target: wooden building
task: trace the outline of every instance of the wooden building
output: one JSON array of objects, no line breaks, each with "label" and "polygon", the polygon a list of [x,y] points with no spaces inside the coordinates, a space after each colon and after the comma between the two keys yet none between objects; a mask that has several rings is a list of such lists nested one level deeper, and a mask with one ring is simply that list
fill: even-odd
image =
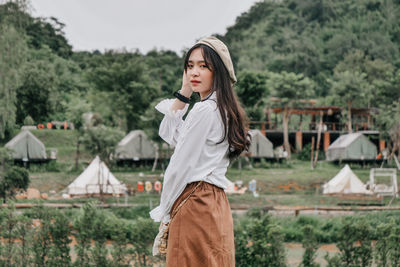
[{"label": "wooden building", "polygon": [[[318,130],[320,130],[322,135],[321,144],[320,148],[326,151],[330,144],[341,135],[349,132],[347,126],[342,118],[342,108],[337,106],[322,106],[318,107],[312,106],[302,107],[292,108],[290,111],[291,116],[289,126],[289,141],[293,149],[297,150],[301,150],[303,146],[311,142],[313,136],[317,139]],[[273,143],[275,147],[283,144],[283,138],[282,113],[285,111],[283,107],[265,109],[266,121],[254,121],[250,122],[250,129],[258,129]],[[361,132],[365,135],[370,137],[371,141],[382,150],[385,144],[379,141],[379,133],[375,128],[373,115],[378,110],[369,108],[351,108],[352,118],[352,128],[353,132]]]}]

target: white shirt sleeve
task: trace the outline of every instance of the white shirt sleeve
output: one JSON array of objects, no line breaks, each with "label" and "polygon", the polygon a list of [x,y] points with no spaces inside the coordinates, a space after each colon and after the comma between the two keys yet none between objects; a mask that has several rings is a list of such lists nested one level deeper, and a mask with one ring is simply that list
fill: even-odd
[{"label": "white shirt sleeve", "polygon": [[165,141],[169,144],[175,146],[179,135],[180,129],[183,123],[182,118],[187,111],[189,105],[187,103],[183,109],[175,111],[175,112],[171,110],[171,107],[175,100],[176,99],[165,99],[155,106],[157,110],[165,115],[160,125],[159,132],[159,136]]},{"label": "white shirt sleeve", "polygon": [[161,201],[159,206],[150,212],[150,216],[156,221],[168,222],[170,218],[169,214],[173,204],[183,191],[187,184],[184,179],[193,175],[190,171],[194,170],[201,154],[204,150],[208,135],[214,125],[215,117],[215,112],[211,106],[201,103],[197,103],[193,108],[188,115],[184,124],[173,155],[170,160],[169,166],[164,176],[163,190],[161,196]]}]

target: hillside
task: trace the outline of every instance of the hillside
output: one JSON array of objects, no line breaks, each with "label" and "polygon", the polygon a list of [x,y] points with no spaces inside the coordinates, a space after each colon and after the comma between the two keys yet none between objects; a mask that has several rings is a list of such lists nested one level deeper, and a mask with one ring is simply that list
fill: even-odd
[{"label": "hillside", "polygon": [[[385,66],[387,71],[398,71],[400,66],[400,24],[398,19],[400,15],[400,1],[372,0],[362,1],[358,0],[338,1],[321,0],[275,1],[266,0],[255,4],[249,11],[238,17],[235,24],[227,29],[227,33],[220,37],[228,43],[239,72],[244,70],[301,73],[313,79],[317,84],[316,95],[324,97],[330,94],[330,85],[327,80],[332,78],[334,69],[350,55],[357,52],[363,55],[361,59],[369,59]],[[394,93],[399,96],[399,91]]]},{"label": "hillside", "polygon": [[[35,130],[30,131],[43,142],[45,146],[47,151],[56,150],[57,152],[57,162],[61,164],[73,164],[75,159],[76,146],[78,135],[77,131],[73,130]],[[80,161],[89,161],[90,157],[82,145],[80,149],[81,150]]]}]

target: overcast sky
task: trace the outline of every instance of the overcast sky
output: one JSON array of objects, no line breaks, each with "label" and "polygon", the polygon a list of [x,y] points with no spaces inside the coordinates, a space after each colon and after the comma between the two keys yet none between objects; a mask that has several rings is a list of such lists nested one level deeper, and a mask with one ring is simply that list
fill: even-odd
[{"label": "overcast sky", "polygon": [[75,51],[84,50],[91,51],[97,49],[101,51],[108,49],[117,49],[124,48],[130,50],[139,49],[143,54],[154,48],[173,50],[180,54],[182,49],[192,46],[197,39],[216,33],[222,34],[226,33],[226,28],[234,24],[236,17],[245,12],[258,0],[31,0],[32,14],[36,17],[55,17],[66,25],[64,31],[69,42]]}]

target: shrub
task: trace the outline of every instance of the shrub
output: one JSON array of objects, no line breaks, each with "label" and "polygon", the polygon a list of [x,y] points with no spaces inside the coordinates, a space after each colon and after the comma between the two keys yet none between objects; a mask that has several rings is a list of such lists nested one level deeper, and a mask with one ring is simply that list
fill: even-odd
[{"label": "shrub", "polygon": [[92,221],[96,214],[95,208],[93,203],[88,203],[82,207],[81,211],[79,215],[73,223],[75,230],[73,234],[76,239],[77,243],[76,249],[77,253],[77,259],[75,263],[76,266],[90,266],[90,261],[91,255],[90,251],[91,245],[91,233]]},{"label": "shrub", "polygon": [[36,219],[38,219],[39,225],[36,227],[34,229],[31,241],[32,242],[33,262],[32,266],[47,266],[49,262],[49,257],[52,244],[51,229],[51,221],[53,216],[52,211],[53,210],[46,207],[40,206],[34,207],[34,214],[36,215]]},{"label": "shrub", "polygon": [[303,227],[303,238],[302,245],[304,249],[305,247],[305,251],[303,255],[302,262],[300,266],[307,267],[316,267],[320,266],[320,265],[314,262],[316,254],[317,249],[318,250],[319,245],[317,238],[315,234],[314,227],[311,225],[307,225]]},{"label": "shrub", "polygon": [[148,205],[141,205],[141,206],[126,208],[112,208],[111,211],[117,216],[121,218],[132,220],[142,217],[143,218],[145,218],[149,216],[150,209]]},{"label": "shrub", "polygon": [[400,226],[398,225],[392,227],[389,238],[389,249],[390,247],[389,256],[390,260],[392,264],[392,266],[400,266]]},{"label": "shrub", "polygon": [[374,252],[375,258],[375,263],[377,263],[379,267],[380,266],[388,266],[390,249],[389,241],[389,237],[391,232],[392,227],[396,225],[386,224],[380,224],[377,228],[376,230],[378,238],[377,241],[375,245],[375,254]]},{"label": "shrub", "polygon": [[70,250],[69,245],[71,241],[69,237],[71,233],[71,230],[69,226],[69,221],[67,217],[58,210],[54,210],[52,218],[51,217],[52,222],[50,225],[49,233],[50,233],[52,242],[50,248],[48,261],[50,266],[58,267],[67,266],[71,266]]},{"label": "shrub", "polygon": [[28,126],[35,125],[35,123],[33,119],[29,114],[28,116],[26,116],[23,122],[24,125]]},{"label": "shrub", "polygon": [[15,229],[18,223],[18,218],[15,213],[15,208],[13,204],[11,204],[11,207],[0,211],[0,237],[5,241],[0,243],[0,266],[11,266],[15,263],[13,261],[13,257],[15,250],[16,246],[14,241],[17,236],[15,234]]},{"label": "shrub", "polygon": [[154,239],[158,232],[158,224],[154,223],[152,219],[148,218],[139,218],[132,224],[128,224],[128,237],[129,243],[134,244],[132,251],[135,255],[138,262],[139,266],[148,266],[148,259],[152,257],[152,247]]},{"label": "shrub", "polygon": [[25,190],[27,189],[30,182],[29,175],[28,171],[25,169],[20,167],[14,166],[12,166],[7,169],[3,177],[0,177],[0,196],[4,199],[5,203],[8,197],[9,198],[15,196],[16,192],[19,190]]},{"label": "shrub", "polygon": [[[372,229],[369,224],[366,220],[352,220],[347,217],[343,224],[338,233],[338,239],[337,246],[340,251],[339,255],[339,259],[341,266],[361,266],[359,267],[371,266],[372,262],[372,246],[371,237]],[[329,259],[327,256],[326,258],[331,264],[335,264],[338,260],[336,257]]]},{"label": "shrub", "polygon": [[244,220],[235,230],[236,261],[238,266],[286,266],[285,257],[284,238],[281,227],[271,222],[271,216],[267,214],[259,218],[252,218],[249,220]]},{"label": "shrub", "polygon": [[306,161],[310,161],[311,157],[311,143],[310,143],[306,145],[305,145],[302,150],[297,153],[297,158],[300,160]]}]

